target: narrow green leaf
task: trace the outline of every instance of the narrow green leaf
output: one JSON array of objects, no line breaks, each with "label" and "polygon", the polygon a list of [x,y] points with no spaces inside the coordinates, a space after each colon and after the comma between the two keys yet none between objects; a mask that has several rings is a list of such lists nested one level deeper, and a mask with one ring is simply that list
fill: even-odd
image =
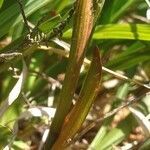
[{"label": "narrow green leaf", "polygon": [[135,124],[135,122],[133,122],[133,119],[131,115],[129,115],[126,119],[119,124],[117,128],[114,128],[109,131],[111,132],[108,132],[104,138],[99,143],[97,140],[96,146],[95,144],[92,148],[96,150],[101,150],[112,149],[112,145],[116,145],[120,143],[125,137],[127,137],[132,130],[132,129]]},{"label": "narrow green leaf", "polygon": [[21,37],[23,33],[24,27],[24,22],[20,22],[19,24],[14,27],[11,31],[9,35],[12,36],[12,41],[13,41]]},{"label": "narrow green leaf", "polygon": [[113,69],[111,68],[116,69],[126,69],[134,66],[145,61],[148,60],[150,60],[150,57],[148,57],[150,54],[149,50],[147,49],[146,48],[146,44],[143,43],[138,41],[138,42],[135,43],[129,47],[124,51],[120,54],[116,55],[116,57],[109,61],[106,65],[107,67]]},{"label": "narrow green leaf", "polygon": [[4,0],[0,0],[0,9],[2,7],[3,3]]},{"label": "narrow green leaf", "polygon": [[[124,137],[126,133],[122,133],[124,132],[121,130],[126,130],[126,127],[122,129],[122,127],[124,125],[121,125],[120,124],[117,128],[115,128],[110,131],[108,131],[109,127],[109,126],[111,122],[112,117],[111,117],[109,118],[108,119],[100,129],[98,133],[97,134],[89,147],[89,150],[90,150],[90,148],[92,149],[99,150],[98,148],[100,147],[104,147],[108,149],[109,149],[109,146],[107,146],[111,143],[109,142],[115,142],[116,139],[114,137],[110,137],[113,136],[111,135],[118,134],[118,137],[116,136],[118,144],[120,139],[121,141]],[[113,103],[113,104],[117,104],[115,103],[123,100],[122,99],[126,97],[129,91],[129,84],[127,83],[123,84],[125,85],[120,86],[118,90],[117,89],[116,98]],[[121,129],[117,129],[120,128],[120,126],[121,126],[121,128]],[[108,141],[106,141],[105,140],[107,140],[108,137]],[[103,142],[103,140],[104,141],[104,145]],[[122,121],[125,122],[127,121]],[[113,105],[112,107],[114,107]],[[99,149],[101,150],[103,149]],[[128,132],[128,129],[127,130]]]},{"label": "narrow green leaf", "polygon": [[56,15],[55,17],[49,19],[44,22],[41,22],[43,23],[39,25],[39,29],[45,33],[46,33],[50,32],[53,28],[57,26],[60,21],[61,18],[60,15]]},{"label": "narrow green leaf", "polygon": [[145,53],[140,55],[140,53],[139,53],[136,55],[128,57],[128,59],[121,61],[120,60],[120,64],[116,63],[118,64],[111,64],[111,62],[106,66],[110,68],[110,66],[115,69],[119,69],[123,70],[128,69],[140,63],[150,60],[150,56],[149,58],[150,52],[145,52]]},{"label": "narrow green leaf", "polygon": [[137,42],[136,42],[121,53],[117,55],[111,60],[107,63],[107,66],[114,67],[112,66],[116,67],[117,65],[121,65],[124,60],[124,62],[127,61],[128,58],[132,56],[130,55],[135,56],[137,52],[138,53],[144,51],[144,48],[147,46],[145,44],[139,41]]},{"label": "narrow green leaf", "polygon": [[150,146],[150,138],[149,138],[140,146],[139,150],[149,150]]},{"label": "narrow green leaf", "polygon": [[[110,24],[106,25],[101,25],[97,26],[97,27],[93,36],[93,39],[97,40],[104,39],[126,39],[137,40],[141,40],[150,41],[150,25],[144,24]],[[71,30],[68,30],[64,35],[65,38],[69,38],[71,35]]]},{"label": "narrow green leaf", "polygon": [[128,11],[128,7],[129,8],[136,2],[137,4],[137,1],[135,0],[127,0],[129,1],[123,0],[112,0],[114,1],[110,0],[107,0],[106,3],[106,5],[104,7],[104,11],[101,18],[101,22],[102,24],[113,23],[117,21],[119,19],[120,19],[121,16]]},{"label": "narrow green leaf", "polygon": [[102,142],[102,140],[107,133],[109,128],[108,127],[108,123],[104,122],[100,129],[96,135],[94,139],[90,145],[88,149],[89,150],[94,149],[95,146],[98,145],[98,142],[99,144],[101,140]]},{"label": "narrow green leaf", "polygon": [[[19,7],[17,3],[14,4],[10,6],[10,7],[6,9],[2,12],[0,14],[0,37],[2,37],[3,36],[9,32],[10,28],[14,27],[15,25],[22,21],[22,16],[21,16]],[[36,11],[44,6],[49,2],[51,1],[49,0],[43,0],[45,1],[40,0],[32,1],[34,0],[29,0],[28,3],[25,4],[25,6],[24,10],[27,17],[29,16]]]},{"label": "narrow green leaf", "polygon": [[17,10],[17,4],[16,3],[12,5],[0,13],[0,21],[1,19],[0,24],[1,28],[2,26],[3,25],[7,22],[17,14],[19,14],[19,7]]},{"label": "narrow green leaf", "polygon": [[[52,0],[43,0],[45,1],[40,0],[32,1],[34,0],[29,0],[28,3],[26,3],[24,10],[27,17],[29,16],[38,10],[43,7],[51,1]],[[20,14],[16,19],[14,23],[14,25],[18,23],[22,20],[22,16]],[[19,9],[18,7],[17,9]],[[20,13],[20,10],[19,11]]]},{"label": "narrow green leaf", "polygon": [[125,1],[127,0],[120,0],[122,1],[118,0],[115,0],[113,3],[111,13],[110,21],[109,22],[113,23],[114,22],[123,14],[127,11],[128,11],[128,8],[132,6],[131,5],[135,3],[137,1],[135,0],[131,0]]},{"label": "narrow green leaf", "polygon": [[97,27],[95,32],[93,36],[94,39],[127,39],[144,40],[148,40],[149,42],[150,38],[150,25],[142,24],[108,24],[110,25],[105,25],[99,26]]},{"label": "narrow green leaf", "polygon": [[0,125],[0,149],[2,149],[7,145],[9,140],[12,136],[13,135],[11,131],[8,127]]},{"label": "narrow green leaf", "polygon": [[127,96],[129,91],[129,87],[130,87],[128,83],[124,83],[123,85],[119,87],[116,94],[116,98],[121,100],[121,102],[123,98],[124,100]]},{"label": "narrow green leaf", "polygon": [[31,148],[29,146],[26,142],[22,141],[15,141],[14,140],[13,145],[12,147],[17,150],[21,150],[26,149],[27,150]]},{"label": "narrow green leaf", "polygon": [[57,8],[55,8],[58,12],[62,11],[65,7],[66,6],[70,5],[73,1],[64,0],[62,1],[63,0],[58,0],[54,2],[56,3],[55,7]]}]

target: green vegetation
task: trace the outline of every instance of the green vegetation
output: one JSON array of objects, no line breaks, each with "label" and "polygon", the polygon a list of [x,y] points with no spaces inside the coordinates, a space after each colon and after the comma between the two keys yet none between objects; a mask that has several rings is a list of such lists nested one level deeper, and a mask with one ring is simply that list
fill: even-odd
[{"label": "green vegetation", "polygon": [[0,0],[0,149],[6,148],[10,147],[15,150],[44,149],[62,150],[63,149],[93,149],[97,150],[126,149],[149,149],[150,125],[149,117],[150,111],[150,96],[149,92],[150,88],[149,84],[150,78],[150,27],[148,17],[146,19],[146,13],[150,4],[148,0],[80,0],[73,1],[63,0],[10,0]]}]

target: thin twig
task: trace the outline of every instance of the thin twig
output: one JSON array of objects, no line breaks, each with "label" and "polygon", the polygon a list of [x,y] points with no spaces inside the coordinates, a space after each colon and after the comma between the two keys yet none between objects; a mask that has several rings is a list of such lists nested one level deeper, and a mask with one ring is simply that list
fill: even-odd
[{"label": "thin twig", "polygon": [[49,76],[42,72],[43,73],[33,70],[29,70],[31,74],[32,72],[33,76],[35,74],[39,76],[48,82],[48,83],[53,84],[57,84],[58,87],[61,87],[62,86],[60,82]]},{"label": "thin twig", "polygon": [[148,89],[150,89],[150,86],[142,83],[134,79],[132,79],[128,77],[113,71],[103,66],[102,69],[104,71],[110,74],[111,74],[116,77],[125,81],[132,82],[140,86],[144,87]]},{"label": "thin twig", "polygon": [[21,92],[21,94],[25,102],[30,109],[32,106],[32,105],[27,98],[25,93],[23,92]]}]

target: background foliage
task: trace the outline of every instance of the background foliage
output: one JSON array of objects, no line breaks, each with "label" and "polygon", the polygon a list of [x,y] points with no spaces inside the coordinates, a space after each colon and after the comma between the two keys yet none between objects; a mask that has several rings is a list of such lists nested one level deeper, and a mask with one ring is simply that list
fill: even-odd
[{"label": "background foliage", "polygon": [[[73,24],[73,17],[69,16],[68,12],[73,6],[73,0],[29,0],[23,1],[23,8],[29,24],[32,28],[39,24],[38,29],[34,33],[39,36],[35,38],[42,39],[41,34],[44,33],[51,36],[56,33],[56,38],[51,38],[47,41],[43,41],[40,43],[29,43],[27,38],[28,31],[23,21],[20,9],[16,0],[0,0],[0,99],[1,105],[0,117],[0,148],[4,147],[11,143],[13,149],[36,149],[43,145],[40,143],[43,135],[48,125],[48,117],[52,118],[57,105],[58,95],[64,79],[64,75],[68,61],[67,57],[70,46],[71,36]],[[146,116],[150,114],[150,98],[148,86],[150,77],[150,43],[150,28],[149,21],[146,17],[146,12],[149,6],[144,0],[106,0],[100,17],[99,18],[93,36],[86,53],[86,58],[91,60],[93,48],[96,44],[100,51],[102,60],[103,70],[101,85],[98,96],[90,110],[86,119],[79,132],[67,147],[74,149],[88,149],[92,148],[100,150],[107,149],[127,148],[129,147],[133,148],[137,146],[140,149],[142,149],[144,141],[147,149],[149,146],[149,136],[150,130],[149,125],[149,121]],[[84,66],[80,74],[80,78],[76,90],[75,99],[73,102],[77,100],[89,66],[85,61]],[[11,99],[18,97],[2,114],[3,105],[12,92]],[[67,21],[63,30],[57,32],[57,30],[65,19]],[[119,108],[128,105],[129,100],[136,101],[129,107]],[[107,71],[104,67],[108,68],[114,72]],[[13,53],[13,55],[4,55],[2,54]],[[23,53],[24,59],[18,53]],[[36,37],[32,35],[31,39]],[[23,69],[23,75],[20,75],[22,71]],[[124,74],[123,78],[120,74]]]}]

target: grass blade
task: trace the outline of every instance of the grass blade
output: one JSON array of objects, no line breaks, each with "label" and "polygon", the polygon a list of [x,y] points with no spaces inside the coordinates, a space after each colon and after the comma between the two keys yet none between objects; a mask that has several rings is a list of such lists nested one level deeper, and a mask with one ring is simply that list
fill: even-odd
[{"label": "grass blade", "polygon": [[[108,24],[106,25],[101,25],[97,26],[97,27],[93,36],[94,41],[95,40],[106,39],[125,39],[136,40],[140,40],[149,41],[150,39],[150,29],[149,31],[150,25],[144,24]],[[71,35],[71,30],[68,30],[64,35],[65,38],[69,38]]]},{"label": "grass blade", "polygon": [[0,0],[0,8],[1,8],[3,4],[3,0]]}]

